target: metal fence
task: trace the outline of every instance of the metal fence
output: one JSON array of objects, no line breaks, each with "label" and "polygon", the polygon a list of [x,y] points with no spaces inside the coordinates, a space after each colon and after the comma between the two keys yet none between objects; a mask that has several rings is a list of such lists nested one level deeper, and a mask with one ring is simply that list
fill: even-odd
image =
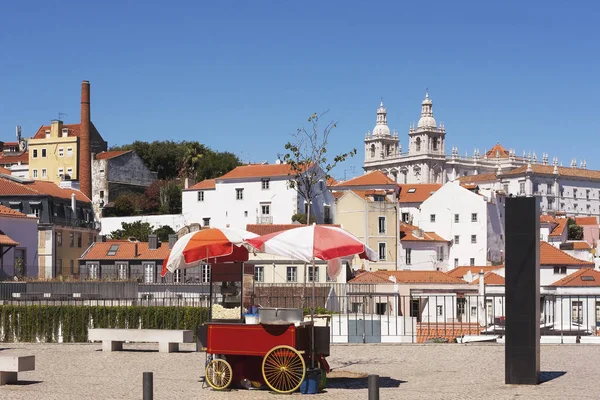
[{"label": "metal fence", "polygon": [[[413,295],[354,293],[336,294],[332,286],[315,287],[314,303],[311,288],[295,288],[267,287],[255,288],[254,303],[266,307],[304,308],[306,315],[315,306],[316,324],[330,326],[332,343],[421,343],[431,341],[438,342],[503,341],[506,315],[504,295],[479,295],[431,294]],[[0,306],[0,338],[5,341],[87,341],[87,328],[106,327],[192,329],[207,320],[208,295],[195,293],[191,296],[160,291],[157,286],[151,286],[155,291],[153,295],[116,299],[72,298],[27,298],[15,297],[3,300]],[[600,296],[546,296],[540,298],[540,334],[547,343],[599,343],[598,328],[600,324]]]}]

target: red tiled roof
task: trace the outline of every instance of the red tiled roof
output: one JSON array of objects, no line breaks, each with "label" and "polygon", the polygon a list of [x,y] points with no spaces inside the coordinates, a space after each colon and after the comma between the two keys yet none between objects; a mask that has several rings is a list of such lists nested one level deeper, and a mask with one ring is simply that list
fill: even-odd
[{"label": "red tiled roof", "polygon": [[389,277],[394,277],[397,283],[427,283],[450,284],[465,284],[466,282],[462,279],[453,277],[439,271],[382,271],[368,272],[364,272],[358,275],[349,281],[351,283],[393,283],[389,279]]},{"label": "red tiled roof", "polygon": [[62,188],[53,182],[43,181],[30,181],[18,182],[8,178],[0,177],[0,195],[38,196],[47,195],[54,197],[66,199],[71,199],[71,196],[74,192],[76,196],[76,200],[89,203],[90,199],[78,190],[67,188]]},{"label": "red tiled roof", "polygon": [[[62,124],[62,128],[69,128],[68,137],[80,137],[80,124]],[[90,122],[90,139],[93,141],[104,140],[93,123],[94,122]],[[33,139],[46,139],[46,133],[45,135],[46,130],[51,130],[50,126],[41,126],[33,137]]]},{"label": "red tiled roof", "polygon": [[[246,231],[259,235],[263,235],[283,231],[300,227],[305,226],[304,224],[246,224]],[[341,227],[339,224],[321,224],[322,226],[326,226]]]},{"label": "red tiled roof", "polygon": [[0,165],[15,164],[20,164],[28,165],[29,161],[29,155],[28,150],[20,153],[0,153]]},{"label": "red tiled roof", "polygon": [[557,224],[557,222],[555,218],[553,216],[549,215],[540,215],[540,223],[552,223]]},{"label": "red tiled roof", "polygon": [[106,151],[96,154],[95,158],[96,160],[111,159],[122,155],[131,152],[131,150],[127,150],[125,151]]},{"label": "red tiled roof", "polygon": [[336,192],[332,192],[333,198],[337,200],[338,199],[344,195],[346,193],[343,191],[334,191]]},{"label": "red tiled roof", "polygon": [[573,244],[573,250],[591,250],[591,247],[587,242],[583,241],[577,241],[573,242],[569,242]]},{"label": "red tiled roof", "polygon": [[482,174],[463,176],[458,178],[458,180],[462,183],[488,182],[497,181],[497,177],[495,173],[485,173],[487,174]]},{"label": "red tiled roof", "polygon": [[436,191],[441,188],[442,184],[399,184],[400,191],[399,198],[399,203],[421,203],[427,199]]},{"label": "red tiled roof", "polygon": [[341,187],[364,186],[380,186],[395,185],[395,182],[384,174],[383,172],[377,170],[347,181],[341,182],[334,186],[339,188]]},{"label": "red tiled roof", "polygon": [[293,173],[289,164],[281,163],[283,164],[260,164],[239,166],[222,176],[217,178],[217,180],[239,179],[248,178],[262,178],[287,176]]},{"label": "red tiled roof", "polygon": [[16,146],[20,143],[16,142],[4,142],[4,146]]},{"label": "red tiled roof", "polygon": [[557,218],[556,217],[555,222],[557,225],[552,231],[549,235],[554,237],[562,235],[567,225],[568,219],[566,218]]},{"label": "red tiled roof", "polygon": [[[600,180],[600,171],[559,166],[557,167],[559,176],[578,178],[583,178],[596,180]],[[547,175],[554,175],[554,165],[532,164],[531,165],[533,173]],[[528,166],[524,165],[513,170],[504,173],[504,176],[516,176],[525,174]]]},{"label": "red tiled roof", "polygon": [[[68,135],[69,137],[74,136],[79,137],[80,135],[79,130],[80,128],[80,124],[64,124],[63,123],[62,128],[66,128],[69,130]],[[42,125],[35,134],[34,133],[33,139],[42,139],[46,138],[46,131],[49,131],[51,128],[51,126],[46,126]]]},{"label": "red tiled roof", "polygon": [[510,153],[509,152],[509,151],[502,146],[501,146],[498,141],[490,150],[485,153],[486,154],[488,158],[509,158]]},{"label": "red tiled roof", "polygon": [[[169,251],[168,243],[161,243],[158,249],[152,250],[148,248],[148,242],[127,242],[97,242],[93,243],[79,260],[154,260],[161,261],[168,257]],[[107,254],[112,245],[119,246],[114,256],[108,256]],[[137,258],[135,255],[135,249],[137,243]]]},{"label": "red tiled roof", "polygon": [[447,272],[448,275],[458,278],[462,278],[470,271],[473,276],[478,275],[480,271],[484,270],[484,273],[489,272],[500,269],[505,267],[502,264],[497,266],[460,266],[453,269]]},{"label": "red tiled roof", "polygon": [[372,272],[366,271],[359,271],[353,278],[348,281],[348,283],[393,283],[388,279],[378,275]]},{"label": "red tiled roof", "polygon": [[[504,285],[505,283],[505,278],[491,271],[484,274],[484,284],[487,285]],[[479,284],[479,278],[478,278],[471,283],[475,284]]]},{"label": "red tiled roof", "polygon": [[3,246],[17,246],[20,244],[19,243],[15,241],[1,231],[0,232],[0,245]]},{"label": "red tiled roof", "polygon": [[581,226],[586,225],[590,225],[599,226],[597,217],[575,217],[575,220],[576,224]]},{"label": "red tiled roof", "polygon": [[413,226],[405,223],[401,223],[400,227],[401,237],[401,241],[404,242],[414,241],[417,242],[450,242],[443,238],[434,232],[423,232],[423,237],[419,237],[415,236],[414,231],[420,229]]},{"label": "red tiled roof", "polygon": [[328,187],[330,187],[338,184],[338,182],[335,178],[331,177],[329,177],[328,179],[327,177],[327,182],[326,182]]},{"label": "red tiled roof", "polygon": [[206,179],[192,186],[187,189],[184,189],[184,191],[203,190],[211,190],[215,189],[215,184],[216,180],[214,179]]},{"label": "red tiled roof", "polygon": [[582,268],[555,282],[549,286],[558,287],[595,287],[600,286],[600,272],[590,268]]},{"label": "red tiled roof", "polygon": [[5,168],[0,166],[0,174],[11,175],[11,171]]},{"label": "red tiled roof", "polygon": [[30,218],[25,214],[11,208],[1,205],[0,206],[0,217],[21,218]]},{"label": "red tiled roof", "polygon": [[586,266],[594,266],[594,263],[578,259],[570,255],[546,242],[542,241],[540,245],[540,265],[559,266],[567,266],[571,265]]}]

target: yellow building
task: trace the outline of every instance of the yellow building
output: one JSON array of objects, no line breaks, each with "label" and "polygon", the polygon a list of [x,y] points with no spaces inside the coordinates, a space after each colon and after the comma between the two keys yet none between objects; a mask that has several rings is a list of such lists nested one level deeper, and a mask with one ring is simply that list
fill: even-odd
[{"label": "yellow building", "polygon": [[41,126],[33,137],[28,141],[29,157],[29,177],[35,180],[43,180],[58,183],[63,180],[79,181],[82,193],[90,199],[92,195],[91,188],[92,159],[93,155],[107,150],[107,144],[91,121],[90,85],[88,81],[83,81],[81,88],[81,113],[80,124],[64,124],[59,120],[53,120],[49,126]]},{"label": "yellow building", "polygon": [[335,222],[379,253],[379,262],[370,265],[368,269],[373,270],[398,270],[397,259],[399,236],[399,230],[397,212],[397,204],[394,199],[395,194],[394,190],[347,190],[336,193]]},{"label": "yellow building", "polygon": [[65,179],[78,179],[78,136],[75,135],[75,131],[78,130],[79,124],[73,125],[63,125],[62,121],[54,120],[50,126],[42,126],[36,135],[28,141],[30,177],[34,179],[51,181],[57,183]]}]

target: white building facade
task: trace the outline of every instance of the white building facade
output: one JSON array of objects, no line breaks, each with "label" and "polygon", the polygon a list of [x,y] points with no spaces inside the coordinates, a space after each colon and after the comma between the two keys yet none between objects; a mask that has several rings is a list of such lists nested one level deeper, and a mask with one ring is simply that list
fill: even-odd
[{"label": "white building facade", "polygon": [[[299,213],[306,213],[309,203],[300,196],[297,191],[289,187],[290,167],[286,164],[270,164],[265,165],[248,165],[239,167],[217,179],[213,183],[204,181],[182,192],[182,214],[187,224],[199,223],[203,226],[220,227],[229,227],[243,229],[249,224],[288,224],[292,222],[292,216]],[[315,217],[318,223],[331,222],[333,214],[334,201],[324,179],[317,182],[313,190],[314,195],[310,203],[310,215]]]},{"label": "white building facade", "polygon": [[476,193],[464,188],[456,183],[447,183],[421,204],[418,226],[425,231],[433,231],[451,243],[449,251],[449,269],[462,265],[485,265],[489,263],[502,263],[504,256],[504,196],[491,190],[483,191]]}]

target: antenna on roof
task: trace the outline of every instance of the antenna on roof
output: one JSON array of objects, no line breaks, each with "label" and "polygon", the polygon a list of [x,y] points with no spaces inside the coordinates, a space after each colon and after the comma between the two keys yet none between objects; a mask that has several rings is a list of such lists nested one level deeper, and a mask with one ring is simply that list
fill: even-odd
[{"label": "antenna on roof", "polygon": [[69,114],[63,113],[59,111],[58,114],[58,120],[62,121],[62,116],[69,116],[67,115]]}]

